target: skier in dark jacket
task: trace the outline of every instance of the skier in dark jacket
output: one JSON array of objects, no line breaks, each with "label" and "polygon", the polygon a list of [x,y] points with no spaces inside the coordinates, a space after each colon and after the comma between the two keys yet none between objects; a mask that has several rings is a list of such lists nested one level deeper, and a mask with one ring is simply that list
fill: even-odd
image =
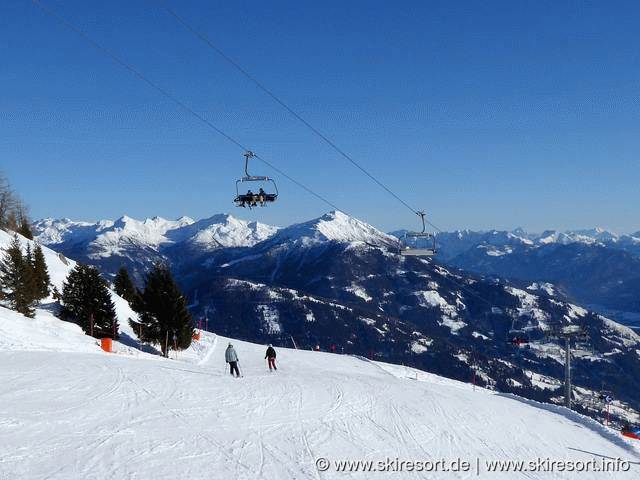
[{"label": "skier in dark jacket", "polygon": [[265,357],[265,359],[268,359],[268,363],[269,369],[270,371],[274,370],[278,370],[275,364],[276,354],[276,353],[274,349],[271,344],[270,344],[267,349]]},{"label": "skier in dark jacket", "polygon": [[237,377],[240,377],[238,366],[238,356],[233,346],[230,342],[225,352],[225,360],[230,366],[230,374],[234,376],[234,370]]}]

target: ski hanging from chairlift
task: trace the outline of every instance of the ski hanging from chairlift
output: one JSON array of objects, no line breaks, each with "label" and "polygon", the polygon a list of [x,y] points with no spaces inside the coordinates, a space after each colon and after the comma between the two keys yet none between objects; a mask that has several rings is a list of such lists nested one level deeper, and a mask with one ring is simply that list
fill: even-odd
[{"label": "ski hanging from chairlift", "polygon": [[420,212],[415,212],[421,217],[423,227],[421,232],[407,232],[400,238],[400,243],[399,254],[406,256],[433,256],[436,252],[435,235],[427,232],[426,233],[425,216],[424,210]]},{"label": "ski hanging from chairlift", "polygon": [[[261,176],[249,175],[248,170],[248,165],[249,159],[256,156],[253,152],[248,151],[244,154],[245,160],[245,175],[236,181],[236,196],[234,201],[238,207],[251,207],[264,206],[275,201],[278,196],[278,192],[276,184],[274,180],[266,176]],[[244,193],[244,188],[248,189]],[[254,191],[257,187],[257,192]]]}]

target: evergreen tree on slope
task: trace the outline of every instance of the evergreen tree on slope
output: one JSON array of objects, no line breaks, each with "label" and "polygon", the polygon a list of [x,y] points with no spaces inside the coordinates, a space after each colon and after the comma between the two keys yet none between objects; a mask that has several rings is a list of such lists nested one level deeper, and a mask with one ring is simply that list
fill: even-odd
[{"label": "evergreen tree on slope", "polygon": [[134,285],[130,277],[126,268],[122,267],[118,272],[114,280],[114,289],[117,294],[126,300],[131,305],[134,310],[140,309],[141,295]]},{"label": "evergreen tree on slope", "polygon": [[40,245],[36,244],[33,254],[32,264],[35,293],[37,299],[45,299],[49,294],[50,278],[44,255]]},{"label": "evergreen tree on slope", "polygon": [[9,246],[5,251],[5,255],[0,264],[0,296],[9,302],[9,307],[29,317],[34,317],[37,300],[34,287],[33,272],[28,257],[23,256],[20,243],[16,235]]},{"label": "evergreen tree on slope", "polygon": [[86,333],[97,338],[117,338],[118,326],[115,313],[115,307],[111,299],[107,282],[102,278],[95,267],[81,264],[77,264],[68,276],[63,286],[61,316],[65,320],[72,321],[80,325]]},{"label": "evergreen tree on slope", "polygon": [[[191,343],[193,333],[192,318],[187,309],[186,299],[177,286],[168,267],[156,265],[153,271],[148,274],[145,289],[142,295],[142,305],[139,313],[140,322],[130,320],[131,327],[141,335],[141,340],[153,343],[160,343],[163,355],[168,356],[168,350],[174,346],[178,349],[187,349]],[[176,338],[174,345],[174,334]]]}]

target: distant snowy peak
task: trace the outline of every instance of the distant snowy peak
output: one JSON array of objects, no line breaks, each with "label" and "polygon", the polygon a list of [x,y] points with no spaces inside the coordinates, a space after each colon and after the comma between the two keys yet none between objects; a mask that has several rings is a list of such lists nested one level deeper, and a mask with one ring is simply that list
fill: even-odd
[{"label": "distant snowy peak", "polygon": [[52,245],[59,244],[72,237],[75,232],[81,229],[90,229],[96,225],[88,222],[79,222],[71,220],[67,218],[59,219],[46,218],[36,222],[33,226],[34,232],[39,242],[46,245]]},{"label": "distant snowy peak", "polygon": [[115,221],[103,220],[95,223],[77,222],[67,219],[57,220],[45,219],[35,223],[34,228],[34,238],[44,245],[58,245],[79,246],[83,245],[91,251],[91,257],[106,257],[122,254],[124,250],[133,246],[149,248],[157,250],[159,246],[169,241],[166,235],[169,231],[180,228],[193,223],[192,219],[185,217],[172,221],[157,217],[141,221],[127,216],[123,216]]},{"label": "distant snowy peak", "polygon": [[68,219],[55,220],[48,218],[34,223],[34,235],[39,242],[46,245],[64,244],[90,246],[93,255],[106,256],[122,253],[122,250],[132,246],[150,248],[154,250],[167,246],[185,242],[206,250],[224,247],[232,247],[251,246],[270,237],[276,233],[279,228],[255,222],[249,222],[237,219],[231,215],[221,214],[197,222],[188,217],[182,217],[176,220],[168,220],[160,217],[138,220],[124,215],[116,221],[106,220],[94,223],[72,221]]},{"label": "distant snowy peak", "polygon": [[606,245],[617,244],[640,245],[640,232],[629,235],[619,235],[602,228],[559,232],[555,230],[548,230],[541,233],[528,233],[519,228],[512,231],[500,231],[496,230],[484,231],[477,231],[463,230],[450,233],[442,232],[439,236],[459,243],[497,246],[510,245],[539,246],[553,244],[567,245],[577,243],[588,245],[602,244]]},{"label": "distant snowy peak", "polygon": [[358,243],[372,244],[377,246],[392,245],[398,242],[396,238],[383,232],[364,222],[338,211],[332,211],[316,219],[282,229],[273,239],[282,242],[291,242],[305,246],[323,242]]},{"label": "distant snowy peak", "polygon": [[598,227],[593,229],[580,230],[560,232],[552,230],[543,232],[542,234],[525,234],[528,238],[533,240],[535,244],[542,245],[556,243],[566,245],[574,243],[580,243],[590,245],[600,243],[605,244],[616,243],[623,238],[629,238],[626,236],[621,236],[602,228]]},{"label": "distant snowy peak", "polygon": [[514,253],[518,254],[533,251],[540,248],[547,249],[563,246],[583,246],[588,248],[599,247],[614,248],[618,250],[626,250],[635,254],[640,253],[640,232],[629,235],[618,235],[602,228],[583,230],[566,231],[548,230],[541,233],[529,233],[520,228],[510,231],[501,231],[497,230],[481,231],[462,230],[451,232],[439,232],[436,236],[436,244],[438,252],[438,258],[443,261],[452,260],[462,255],[475,256],[481,254],[494,258],[499,257],[506,258]]},{"label": "distant snowy peak", "polygon": [[328,240],[349,242],[358,241],[367,242],[383,240],[393,242],[395,239],[370,225],[355,218],[349,216],[339,211],[333,211],[321,217],[316,221],[317,231]]},{"label": "distant snowy peak", "polygon": [[543,245],[552,243],[556,243],[566,245],[574,243],[580,243],[590,245],[601,243],[615,243],[619,241],[619,236],[611,232],[601,228],[595,228],[595,229],[571,231],[564,232],[550,231],[545,232],[536,238],[536,243]]},{"label": "distant snowy peak", "polygon": [[216,248],[231,247],[250,247],[273,236],[280,229],[277,227],[257,222],[250,222],[238,219],[230,215],[218,215],[208,219],[197,222],[189,228],[181,229],[185,232],[175,232],[176,234],[187,233],[188,242],[194,246],[206,250],[211,250]]},{"label": "distant snowy peak", "polygon": [[123,216],[115,221],[109,220],[103,220],[94,223],[65,219],[55,219],[47,218],[34,223],[34,232],[38,241],[44,244],[50,245],[63,243],[71,241],[75,243],[90,243],[99,238],[105,243],[110,244],[118,243],[123,239],[135,239],[143,243],[157,244],[162,242],[167,231],[195,223],[192,219],[185,217],[172,221],[157,217],[140,221],[127,216]]},{"label": "distant snowy peak", "polygon": [[96,231],[99,233],[92,243],[95,245],[101,245],[105,247],[117,247],[133,243],[137,245],[147,246],[156,249],[161,245],[170,241],[168,237],[168,233],[193,224],[195,221],[187,217],[181,217],[180,219],[173,221],[157,217],[140,221],[127,216],[123,216],[109,226],[105,221],[105,227]]}]

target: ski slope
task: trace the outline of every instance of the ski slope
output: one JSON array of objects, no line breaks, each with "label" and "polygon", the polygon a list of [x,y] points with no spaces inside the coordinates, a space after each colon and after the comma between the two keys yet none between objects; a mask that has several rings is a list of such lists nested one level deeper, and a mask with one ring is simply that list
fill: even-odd
[{"label": "ski slope", "polygon": [[[238,351],[243,378],[233,378],[224,371],[224,351],[229,339],[203,333],[201,341],[172,359],[164,359],[115,342],[115,353],[102,352],[96,340],[83,335],[77,326],[59,321],[44,309],[32,320],[0,307],[0,479],[224,479],[507,478],[561,478],[602,479],[602,458],[629,470],[606,473],[606,478],[639,478],[640,454],[638,446],[591,420],[557,407],[535,404],[407,368],[333,354],[277,348],[279,371],[270,374],[264,360],[265,346],[233,341]],[[486,461],[524,461],[537,472],[503,473],[489,472]],[[370,462],[377,472],[338,471],[338,461]],[[584,471],[541,471],[546,462],[571,462]],[[361,470],[368,464],[353,464]]]}]

